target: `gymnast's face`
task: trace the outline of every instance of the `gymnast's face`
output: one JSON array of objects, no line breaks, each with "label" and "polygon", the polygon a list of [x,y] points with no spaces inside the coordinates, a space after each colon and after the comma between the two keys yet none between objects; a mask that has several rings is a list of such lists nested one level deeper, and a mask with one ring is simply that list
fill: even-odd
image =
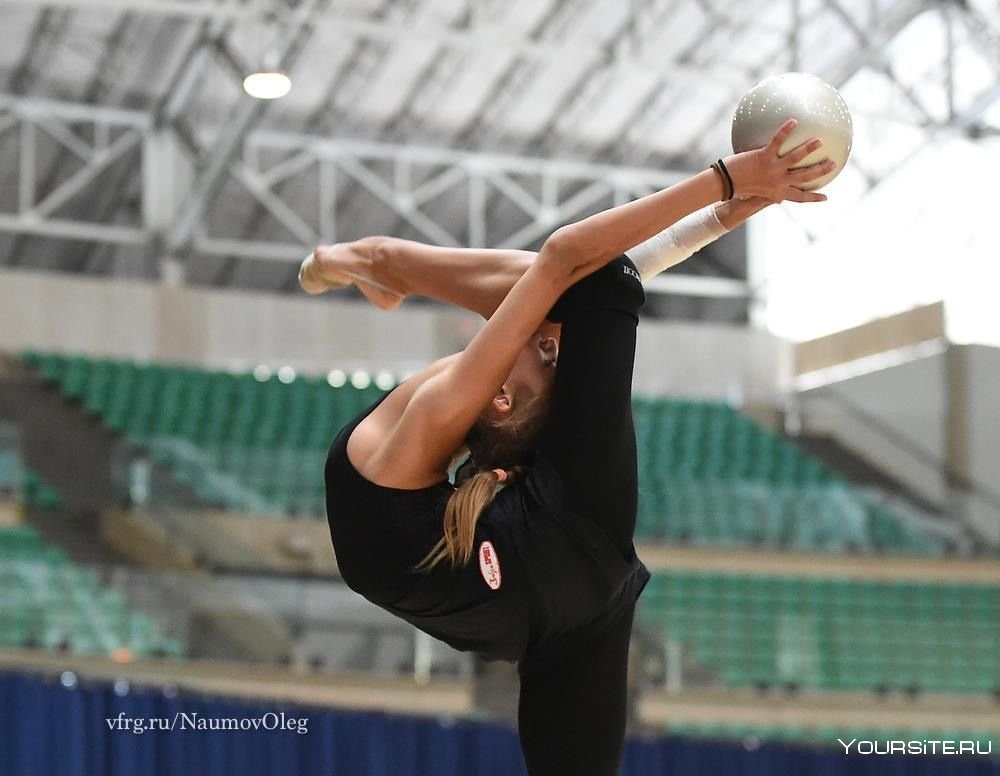
[{"label": "gymnast's face", "polygon": [[523,404],[546,391],[550,387],[554,377],[559,346],[557,337],[552,335],[559,332],[539,331],[522,349],[507,379],[494,399],[491,408],[501,416],[511,414],[519,404]]}]

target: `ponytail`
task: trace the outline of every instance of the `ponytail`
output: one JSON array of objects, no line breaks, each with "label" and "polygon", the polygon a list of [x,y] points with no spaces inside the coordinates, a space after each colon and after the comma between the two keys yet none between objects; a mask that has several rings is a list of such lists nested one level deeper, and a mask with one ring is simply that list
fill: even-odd
[{"label": "ponytail", "polygon": [[443,537],[420,563],[414,567],[414,571],[429,571],[446,560],[454,569],[468,564],[472,558],[477,524],[482,513],[492,502],[499,489],[510,483],[515,476],[525,471],[533,456],[548,408],[549,391],[545,392],[520,405],[512,415],[493,422],[481,417],[469,431],[465,440],[475,472],[451,494],[445,507],[443,522]]},{"label": "ponytail", "polygon": [[416,571],[425,570],[429,571],[446,560],[454,569],[468,564],[472,556],[476,524],[482,513],[489,505],[501,486],[508,483],[515,472],[508,472],[503,469],[493,469],[477,472],[459,486],[449,498],[445,508],[443,523],[444,535],[426,557],[415,567]]}]

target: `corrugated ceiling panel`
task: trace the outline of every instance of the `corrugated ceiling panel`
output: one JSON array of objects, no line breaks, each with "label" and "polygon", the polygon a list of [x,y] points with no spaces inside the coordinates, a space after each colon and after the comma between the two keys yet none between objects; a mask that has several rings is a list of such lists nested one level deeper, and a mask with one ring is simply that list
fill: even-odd
[{"label": "corrugated ceiling panel", "polygon": [[122,15],[120,11],[105,9],[87,9],[74,13],[62,44],[58,48],[54,57],[45,64],[38,90],[54,88],[64,93],[80,94],[95,76],[95,70],[105,52],[107,37],[114,29]]},{"label": "corrugated ceiling panel", "polygon": [[646,69],[638,72],[626,67],[615,71],[607,83],[600,98],[587,106],[586,114],[578,119],[574,125],[574,134],[584,142],[594,145],[602,145],[611,141],[626,128],[623,124],[636,110],[649,102],[660,80],[652,70]]},{"label": "corrugated ceiling panel", "polygon": [[0,71],[13,70],[26,54],[27,47],[30,42],[30,32],[34,26],[41,12],[27,7],[4,5],[0,13]]}]

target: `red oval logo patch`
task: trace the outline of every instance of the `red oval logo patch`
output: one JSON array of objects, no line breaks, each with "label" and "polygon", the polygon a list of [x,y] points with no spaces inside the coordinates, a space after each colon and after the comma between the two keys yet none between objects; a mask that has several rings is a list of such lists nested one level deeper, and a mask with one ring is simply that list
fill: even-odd
[{"label": "red oval logo patch", "polygon": [[499,562],[495,549],[490,541],[485,541],[480,545],[479,552],[479,562],[482,575],[488,586],[494,591],[499,589],[501,585],[501,574]]}]

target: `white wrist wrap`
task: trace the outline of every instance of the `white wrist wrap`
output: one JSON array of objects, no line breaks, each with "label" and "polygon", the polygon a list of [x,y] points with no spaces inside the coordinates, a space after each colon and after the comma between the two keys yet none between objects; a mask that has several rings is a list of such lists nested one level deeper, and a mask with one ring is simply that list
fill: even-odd
[{"label": "white wrist wrap", "polygon": [[663,271],[683,261],[702,248],[720,237],[728,231],[719,220],[712,205],[690,214],[653,237],[637,246],[626,251],[628,258],[632,260],[644,281],[648,280]]}]

